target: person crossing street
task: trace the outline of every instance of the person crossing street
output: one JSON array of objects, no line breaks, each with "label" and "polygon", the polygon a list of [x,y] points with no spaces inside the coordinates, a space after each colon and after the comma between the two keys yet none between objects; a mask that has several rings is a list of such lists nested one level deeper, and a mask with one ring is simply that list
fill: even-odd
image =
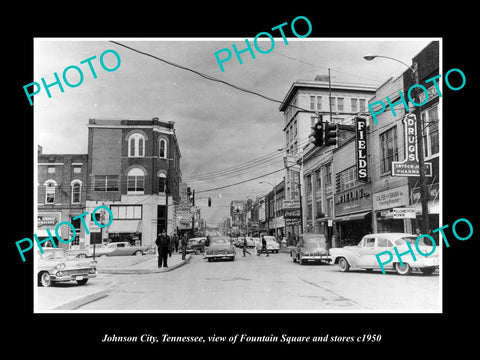
[{"label": "person crossing street", "polygon": [[248,253],[250,256],[251,254],[247,249],[247,239],[248,238],[244,237],[243,242],[243,257],[247,256],[244,254]]}]

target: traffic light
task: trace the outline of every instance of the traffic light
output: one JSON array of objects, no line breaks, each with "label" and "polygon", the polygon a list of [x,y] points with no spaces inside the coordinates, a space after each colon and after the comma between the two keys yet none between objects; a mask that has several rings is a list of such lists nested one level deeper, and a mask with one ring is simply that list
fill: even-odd
[{"label": "traffic light", "polygon": [[335,145],[337,142],[337,128],[336,124],[331,124],[327,121],[325,124],[325,146]]},{"label": "traffic light", "polygon": [[211,207],[211,197],[209,197],[208,200],[208,207]]},{"label": "traffic light", "polygon": [[323,128],[322,115],[320,115],[320,116],[316,123],[311,127],[313,131],[312,132],[309,137],[312,138],[311,143],[317,147],[321,147],[323,144]]}]

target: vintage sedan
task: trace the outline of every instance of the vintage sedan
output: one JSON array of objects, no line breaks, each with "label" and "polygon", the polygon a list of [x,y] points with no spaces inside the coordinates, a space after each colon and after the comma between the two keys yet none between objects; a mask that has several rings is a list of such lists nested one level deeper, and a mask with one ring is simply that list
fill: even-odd
[{"label": "vintage sedan", "polygon": [[60,282],[76,281],[80,285],[86,284],[89,279],[96,277],[97,272],[96,267],[96,261],[77,260],[72,256],[68,256],[66,250],[61,248],[44,248],[42,253],[38,252],[37,270],[38,286],[49,287],[53,284]]},{"label": "vintage sedan", "polygon": [[[132,256],[130,255],[140,256],[145,255],[150,249],[146,246],[136,246],[132,245],[128,242],[111,242],[102,248],[96,249],[96,254],[98,256]],[[91,256],[94,254],[92,249]],[[98,249],[98,255],[97,254]]]},{"label": "vintage sedan", "polygon": [[205,257],[210,262],[217,259],[228,259],[232,261],[235,259],[236,250],[231,241],[229,237],[221,236],[216,237],[211,237],[210,245],[205,248]]},{"label": "vintage sedan", "polygon": [[[417,268],[425,274],[432,274],[439,266],[439,255],[437,250],[432,254],[426,257],[418,253],[415,244],[417,236],[405,233],[378,233],[364,236],[357,246],[347,246],[340,248],[330,248],[330,254],[334,263],[339,265],[339,271],[346,272],[353,268],[362,268],[370,271],[381,268],[375,255],[385,251],[390,251],[394,254],[393,259],[390,263],[384,265],[384,270],[394,270],[401,275],[407,275],[411,273],[413,268]],[[415,254],[415,261],[410,254],[406,254],[401,257],[403,263],[403,267],[396,256],[393,248],[396,247],[400,254],[405,253],[409,249],[405,242],[409,242]],[[426,243],[423,237],[419,242],[418,247],[422,253],[427,254],[433,251],[433,246]]]},{"label": "vintage sedan", "polygon": [[[278,253],[280,248],[280,247],[274,236],[264,236],[264,237],[266,241],[266,251],[269,253]],[[261,238],[259,238],[255,243],[256,251],[259,253],[263,252],[262,249],[263,249],[262,244]]]},{"label": "vintage sedan", "polygon": [[320,262],[330,262],[331,258],[327,249],[326,248],[326,239],[324,235],[320,234],[307,233],[305,234],[300,234],[299,240],[294,248],[290,250],[290,255],[293,261],[298,263],[302,265],[309,261]]},{"label": "vintage sedan", "polygon": [[205,247],[206,237],[199,237],[197,238],[193,238],[189,239],[187,244],[186,253],[191,253],[200,254],[204,252],[205,251]]}]

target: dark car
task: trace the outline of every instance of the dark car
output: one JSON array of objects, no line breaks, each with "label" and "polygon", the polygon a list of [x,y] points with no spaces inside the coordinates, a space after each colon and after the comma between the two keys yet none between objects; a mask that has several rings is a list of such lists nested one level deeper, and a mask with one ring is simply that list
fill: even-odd
[{"label": "dark car", "polygon": [[326,249],[326,240],[324,234],[315,234],[300,234],[300,238],[296,246],[290,251],[290,255],[293,261],[297,262],[301,265],[305,264],[307,261],[324,262],[330,263],[331,259],[329,253]]},{"label": "dark car", "polygon": [[207,258],[209,262],[219,259],[228,259],[234,262],[236,252],[231,240],[229,237],[221,236],[217,237],[211,237],[211,241],[209,246],[205,250],[205,258]]},{"label": "dark car", "polygon": [[191,253],[200,254],[204,252],[205,250],[205,246],[206,238],[204,237],[201,237],[197,238],[193,238],[189,239],[186,250],[187,253]]}]

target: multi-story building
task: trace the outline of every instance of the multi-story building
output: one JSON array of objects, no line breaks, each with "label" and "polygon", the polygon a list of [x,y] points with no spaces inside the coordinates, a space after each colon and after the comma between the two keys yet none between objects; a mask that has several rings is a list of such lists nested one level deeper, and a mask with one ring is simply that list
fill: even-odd
[{"label": "multi-story building", "polygon": [[[327,221],[332,219],[333,214],[332,167],[333,156],[332,151],[334,147],[323,148],[319,150],[309,143],[308,138],[312,131],[312,127],[321,114],[324,121],[340,125],[350,125],[355,115],[367,112],[368,101],[375,93],[376,87],[371,85],[329,82],[327,77],[318,75],[314,81],[300,80],[292,84],[279,109],[284,113],[285,155],[285,200],[296,199],[300,197],[299,186],[302,192],[302,213],[304,230],[326,233]],[[296,234],[300,232],[299,226],[287,229],[288,233]]]},{"label": "multi-story building", "polygon": [[167,122],[154,118],[149,120],[114,120],[90,119],[88,125],[88,187],[86,203],[86,210],[91,213],[93,209],[100,205],[108,206],[113,216],[113,220],[108,228],[101,229],[86,236],[86,243],[100,243],[110,241],[128,241],[133,244],[153,246],[157,235],[165,228],[168,234],[175,230],[174,216],[175,204],[179,203],[179,188],[181,181],[180,161],[181,155],[175,133],[174,122]]},{"label": "multi-story building", "polygon": [[[50,230],[56,246],[70,249],[83,248],[86,234],[80,218],[73,219],[85,212],[86,200],[88,154],[43,154],[42,146],[38,146],[37,194],[37,228],[36,233],[39,239],[44,239],[48,237],[46,228]],[[62,222],[69,222],[75,227],[75,238],[66,244],[55,239],[55,227]],[[73,229],[69,226],[59,226],[59,234],[65,241],[73,238]]]}]

